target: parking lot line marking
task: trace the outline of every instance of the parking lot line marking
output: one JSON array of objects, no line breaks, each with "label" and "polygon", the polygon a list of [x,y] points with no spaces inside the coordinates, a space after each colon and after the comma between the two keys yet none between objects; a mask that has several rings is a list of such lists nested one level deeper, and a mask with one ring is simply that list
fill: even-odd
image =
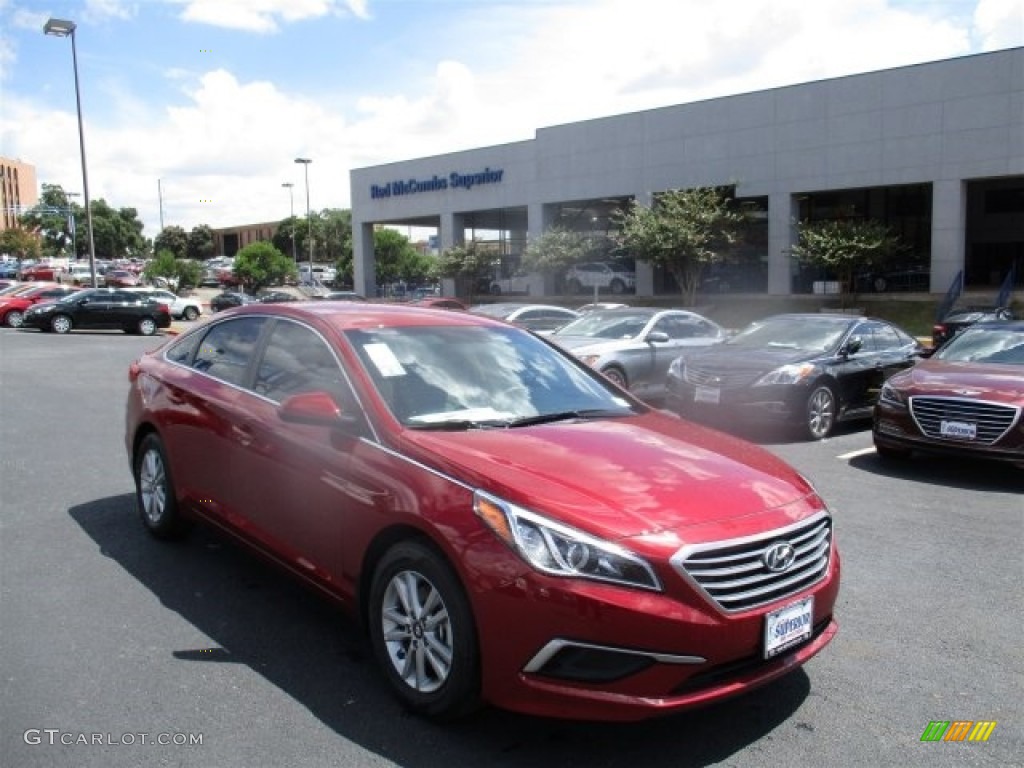
[{"label": "parking lot line marking", "polygon": [[870,454],[875,452],[874,446],[838,455],[836,459],[847,461],[861,456]]}]

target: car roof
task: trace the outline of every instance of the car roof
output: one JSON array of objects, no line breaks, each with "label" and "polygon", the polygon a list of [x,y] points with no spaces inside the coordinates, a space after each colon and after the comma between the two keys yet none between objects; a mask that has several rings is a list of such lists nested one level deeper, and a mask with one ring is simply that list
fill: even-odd
[{"label": "car roof", "polygon": [[488,317],[438,308],[418,307],[405,304],[390,304],[362,302],[288,302],[277,304],[254,304],[229,310],[234,318],[244,315],[267,315],[326,323],[339,331],[385,327],[418,326],[483,326],[509,328],[507,324]]}]

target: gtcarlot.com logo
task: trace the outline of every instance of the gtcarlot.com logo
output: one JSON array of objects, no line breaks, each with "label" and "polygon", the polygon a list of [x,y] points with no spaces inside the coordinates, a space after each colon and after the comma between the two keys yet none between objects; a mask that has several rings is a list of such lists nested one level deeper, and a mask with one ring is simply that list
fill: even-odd
[{"label": "gtcarlot.com logo", "polygon": [[49,728],[32,728],[24,731],[23,740],[27,745],[100,746],[167,745],[182,746],[190,746],[203,745],[203,733],[162,732],[154,734],[145,732],[105,733],[72,732]]},{"label": "gtcarlot.com logo", "polygon": [[997,724],[997,721],[931,721],[925,729],[920,740],[926,742],[946,741],[951,742],[987,742]]}]

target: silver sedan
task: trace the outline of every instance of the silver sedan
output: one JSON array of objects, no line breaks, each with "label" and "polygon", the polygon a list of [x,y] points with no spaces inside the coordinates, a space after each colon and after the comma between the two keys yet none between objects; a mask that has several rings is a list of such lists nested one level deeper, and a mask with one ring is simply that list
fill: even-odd
[{"label": "silver sedan", "polygon": [[559,329],[549,338],[616,383],[641,398],[658,400],[664,396],[667,372],[670,365],[685,349],[716,344],[726,338],[726,331],[714,322],[696,313],[686,310],[631,307],[589,312]]}]

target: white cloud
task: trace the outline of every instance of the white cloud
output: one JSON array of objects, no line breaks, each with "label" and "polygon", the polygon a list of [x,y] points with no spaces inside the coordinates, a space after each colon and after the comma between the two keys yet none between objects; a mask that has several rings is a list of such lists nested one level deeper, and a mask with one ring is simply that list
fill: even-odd
[{"label": "white cloud", "polygon": [[1021,45],[1024,38],[1024,0],[979,0],[974,15],[974,29],[981,49],[986,51],[1006,48]]},{"label": "white cloud", "polygon": [[357,18],[369,18],[366,0],[350,0],[340,3],[335,0],[173,0],[185,6],[180,16],[186,21],[258,33],[272,33],[279,30],[279,21],[289,23],[333,15],[344,15],[346,11]]},{"label": "white cloud", "polygon": [[[979,0],[972,20],[956,23],[929,3],[896,5],[885,0],[746,0],[742,3],[708,3],[703,0],[594,0],[586,3],[566,2],[469,5],[458,18],[461,47],[444,49],[425,76],[396,72],[392,89],[307,99],[221,68],[200,74],[179,70],[164,72],[180,96],[162,110],[145,109],[131,94],[116,93],[118,124],[85,123],[91,193],[117,206],[131,200],[154,237],[160,224],[156,180],[162,179],[166,223],[190,228],[203,222],[215,227],[281,219],[289,213],[289,194],[280,183],[293,181],[297,213],[304,213],[304,176],[294,157],[309,157],[311,207],[349,207],[349,169],[531,138],[538,127],[956,56],[990,48],[1024,44],[1024,33],[1015,22],[1022,0]],[[40,180],[80,188],[75,112],[43,113],[30,101],[10,98],[0,113],[0,146],[37,162]],[[285,21],[343,12],[369,19],[369,6],[362,0],[341,3],[324,0],[179,0],[184,12],[202,13],[207,24],[240,12],[255,31],[271,31]],[[47,125],[47,131],[24,131],[25,125]],[[355,104],[347,112],[334,105]]]}]

